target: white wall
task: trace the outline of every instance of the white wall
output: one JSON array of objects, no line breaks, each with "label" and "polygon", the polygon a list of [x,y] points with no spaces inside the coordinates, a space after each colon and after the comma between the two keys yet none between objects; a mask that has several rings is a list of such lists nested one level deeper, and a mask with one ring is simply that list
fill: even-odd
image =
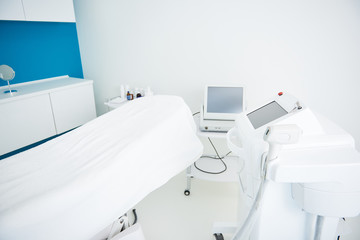
[{"label": "white wall", "polygon": [[358,148],[360,144],[360,114],[357,106],[360,102],[360,18],[360,2],[355,0],[331,1],[289,1],[285,0],[271,1],[207,0],[154,0],[150,1],[140,0],[74,0],[84,77],[95,80],[95,92],[98,114],[103,114],[107,110],[103,104],[105,98],[118,95],[121,83],[139,87],[150,86],[158,94],[175,94],[183,97],[195,113],[202,102],[204,85],[211,83],[241,83],[247,85],[249,106],[257,105],[281,90],[293,93],[313,108],[341,125],[355,136]]},{"label": "white wall", "polygon": [[128,84],[134,87],[150,87],[158,94],[173,94],[182,96],[195,113],[202,103],[204,85],[208,84],[241,83],[247,86],[247,98],[249,107],[259,104],[279,91],[288,91],[300,98],[313,108],[342,126],[354,136],[360,151],[360,116],[358,104],[360,104],[360,27],[360,0],[316,0],[292,1],[284,0],[262,1],[218,0],[74,0],[84,77],[95,81],[95,93],[98,115],[107,111],[103,103],[106,98],[118,95],[120,84]]}]

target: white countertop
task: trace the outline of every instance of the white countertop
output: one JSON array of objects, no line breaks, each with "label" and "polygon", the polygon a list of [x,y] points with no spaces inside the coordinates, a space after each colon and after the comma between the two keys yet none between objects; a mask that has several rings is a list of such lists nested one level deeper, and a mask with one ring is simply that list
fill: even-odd
[{"label": "white countertop", "polygon": [[66,75],[63,76],[38,80],[17,84],[11,84],[11,90],[18,90],[12,95],[8,93],[5,95],[4,91],[8,90],[8,85],[0,87],[0,103],[2,103],[22,98],[56,91],[64,89],[70,87],[74,87],[74,85],[92,84],[93,80],[88,80],[77,78],[73,78]]}]

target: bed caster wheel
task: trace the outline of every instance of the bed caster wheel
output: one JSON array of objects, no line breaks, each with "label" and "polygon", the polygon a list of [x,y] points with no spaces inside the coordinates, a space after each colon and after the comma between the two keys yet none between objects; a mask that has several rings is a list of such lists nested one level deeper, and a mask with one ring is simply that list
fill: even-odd
[{"label": "bed caster wheel", "polygon": [[185,190],[184,193],[185,196],[189,196],[190,195],[190,191],[189,190]]},{"label": "bed caster wheel", "polygon": [[222,234],[223,233],[215,233],[212,235],[214,235],[216,240],[224,240],[224,238]]}]

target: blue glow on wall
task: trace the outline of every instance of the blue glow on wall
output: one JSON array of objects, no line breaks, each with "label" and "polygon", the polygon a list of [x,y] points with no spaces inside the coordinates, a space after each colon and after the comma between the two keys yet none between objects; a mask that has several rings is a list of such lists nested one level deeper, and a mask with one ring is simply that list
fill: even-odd
[{"label": "blue glow on wall", "polygon": [[[83,78],[83,74],[76,28],[76,23],[44,22],[14,21],[0,21],[0,65],[6,64],[12,67],[15,72],[15,77],[11,84],[19,83],[59,76],[66,75],[73,77]],[[0,81],[0,86],[6,85],[6,81]]]}]

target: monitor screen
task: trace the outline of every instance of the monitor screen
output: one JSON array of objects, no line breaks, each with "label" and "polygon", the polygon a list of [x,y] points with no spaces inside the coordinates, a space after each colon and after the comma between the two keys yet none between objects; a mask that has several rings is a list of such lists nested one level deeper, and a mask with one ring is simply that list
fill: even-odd
[{"label": "monitor screen", "polygon": [[226,115],[237,114],[243,112],[243,107],[244,91],[243,87],[234,87],[212,86],[207,86],[207,96],[206,103],[205,108],[206,106],[205,112],[208,113],[213,114],[214,117],[217,113],[217,118],[221,118],[222,114]]},{"label": "monitor screen", "polygon": [[255,129],[256,129],[266,124],[283,116],[289,113],[281,107],[276,101],[274,101],[248,114],[247,115],[248,118]]}]

